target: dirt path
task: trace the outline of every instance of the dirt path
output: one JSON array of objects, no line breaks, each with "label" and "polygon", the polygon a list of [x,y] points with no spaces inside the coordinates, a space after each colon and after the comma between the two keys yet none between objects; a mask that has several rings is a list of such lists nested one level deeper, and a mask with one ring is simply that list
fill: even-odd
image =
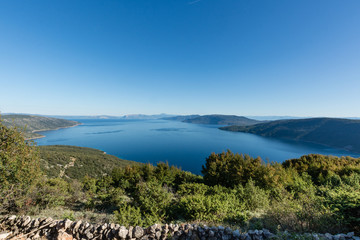
[{"label": "dirt path", "polygon": [[76,158],[72,157],[70,157],[70,162],[64,166],[63,170],[60,170],[59,177],[60,178],[62,178],[65,174],[66,169],[70,167],[74,167],[74,164],[76,160]]}]

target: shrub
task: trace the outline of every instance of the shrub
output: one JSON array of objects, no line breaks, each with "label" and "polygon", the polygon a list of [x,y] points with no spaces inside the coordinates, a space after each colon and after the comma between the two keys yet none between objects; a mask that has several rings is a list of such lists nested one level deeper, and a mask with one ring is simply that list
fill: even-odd
[{"label": "shrub", "polygon": [[167,211],[173,199],[173,195],[167,187],[162,187],[160,183],[153,181],[148,182],[140,183],[136,186],[135,192],[133,196],[135,205],[139,206],[144,216],[152,216],[156,218],[156,220],[160,221],[164,220],[167,216]]},{"label": "shrub", "polygon": [[335,232],[339,230],[339,226],[333,216],[330,210],[322,204],[322,199],[318,197],[305,194],[300,194],[297,199],[291,194],[285,192],[281,201],[274,201],[264,217],[265,227],[274,231],[279,230],[286,230],[296,232]]},{"label": "shrub", "polygon": [[255,181],[250,180],[245,186],[239,185],[235,188],[237,198],[245,205],[246,209],[250,211],[254,211],[258,209],[262,209],[264,210],[268,208],[270,203],[269,193],[267,191],[256,186],[254,182]]},{"label": "shrub", "polygon": [[223,221],[235,224],[241,223],[247,219],[247,212],[245,211],[245,207],[237,198],[237,197],[233,191],[221,191],[220,188],[215,188],[211,190],[210,189],[206,195],[200,193],[193,195],[186,195],[181,198],[178,205],[179,211],[183,219],[190,221],[198,220],[201,221],[208,221],[216,223],[224,222]]},{"label": "shrub", "polygon": [[37,190],[32,193],[34,196],[35,201],[37,205],[41,206],[41,208],[51,208],[60,206],[64,206],[66,203],[69,204],[68,200],[69,200],[71,196],[70,189],[70,184],[64,180],[60,178],[54,178],[52,179],[45,179],[40,183],[37,186]]}]

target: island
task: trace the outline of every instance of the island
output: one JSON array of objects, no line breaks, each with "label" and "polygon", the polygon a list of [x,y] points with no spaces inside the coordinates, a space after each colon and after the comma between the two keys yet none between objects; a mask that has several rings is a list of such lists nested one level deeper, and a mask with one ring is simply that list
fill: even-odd
[{"label": "island", "polygon": [[233,125],[242,126],[258,124],[264,121],[260,121],[241,116],[231,115],[211,114],[213,115],[202,115],[204,116],[196,115],[187,115],[164,118],[166,120],[172,120],[184,122],[189,123],[200,124],[221,125]]}]

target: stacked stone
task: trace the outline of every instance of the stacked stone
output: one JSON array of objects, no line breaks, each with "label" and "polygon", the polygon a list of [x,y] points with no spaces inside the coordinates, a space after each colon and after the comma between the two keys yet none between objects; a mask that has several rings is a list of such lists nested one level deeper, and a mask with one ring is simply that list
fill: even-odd
[{"label": "stacked stone", "polygon": [[28,239],[26,238],[34,239],[39,238],[42,236],[47,237],[52,235],[56,233],[56,228],[57,222],[49,218],[42,218],[32,219],[28,216],[23,216],[19,217],[12,215],[13,216],[8,216],[0,220],[0,228],[10,232],[8,238],[15,238],[16,236],[20,236],[19,238]]},{"label": "stacked stone", "polygon": [[[167,224],[163,225],[155,224],[147,228],[143,228],[138,226],[133,227],[131,226],[127,228],[118,224],[92,224],[81,221],[71,221],[67,219],[61,221],[57,221],[50,218],[40,218],[32,219],[28,216],[22,216],[18,217],[13,215],[4,217],[0,219],[0,239],[39,239],[43,240],[48,239],[64,240],[83,239],[96,239],[100,240],[105,239],[128,240],[163,240],[167,239],[180,240],[253,240],[282,239],[290,239],[294,236],[286,232],[274,236],[268,229],[256,230],[251,230],[245,233],[226,227],[219,226],[215,227],[202,226],[193,224]],[[322,239],[327,240],[360,240],[360,237],[354,236],[353,232],[345,234],[340,234],[332,235],[328,233],[324,234],[306,233],[308,234],[297,234],[297,239],[301,238],[308,239],[318,240]]]}]

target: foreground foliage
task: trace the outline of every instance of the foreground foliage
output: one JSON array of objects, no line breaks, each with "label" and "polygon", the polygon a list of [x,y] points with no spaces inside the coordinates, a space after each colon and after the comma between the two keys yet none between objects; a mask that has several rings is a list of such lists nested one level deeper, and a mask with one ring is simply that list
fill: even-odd
[{"label": "foreground foliage", "polygon": [[[56,174],[44,176],[39,169],[40,158],[37,147],[25,141],[18,131],[1,126],[1,134],[0,197],[2,213],[16,212],[36,215],[45,210],[64,208],[68,209],[67,216],[72,219],[78,211],[109,214],[119,223],[125,225],[147,225],[164,222],[197,222],[201,223],[235,225],[250,229],[265,227],[273,231],[279,230],[287,230],[299,232],[342,232],[351,231],[360,232],[360,159],[345,157],[333,157],[314,154],[295,159],[288,160],[283,163],[263,163],[261,159],[233,153],[229,151],[217,154],[213,153],[207,159],[202,171],[204,177],[195,175],[164,163],[159,163],[155,166],[149,164],[135,165],[114,168],[106,174],[86,175],[78,179]],[[81,153],[73,152],[70,147],[65,156],[53,154],[60,159],[81,158]],[[57,147],[49,148],[55,151]],[[88,171],[94,171],[89,167]]]}]

